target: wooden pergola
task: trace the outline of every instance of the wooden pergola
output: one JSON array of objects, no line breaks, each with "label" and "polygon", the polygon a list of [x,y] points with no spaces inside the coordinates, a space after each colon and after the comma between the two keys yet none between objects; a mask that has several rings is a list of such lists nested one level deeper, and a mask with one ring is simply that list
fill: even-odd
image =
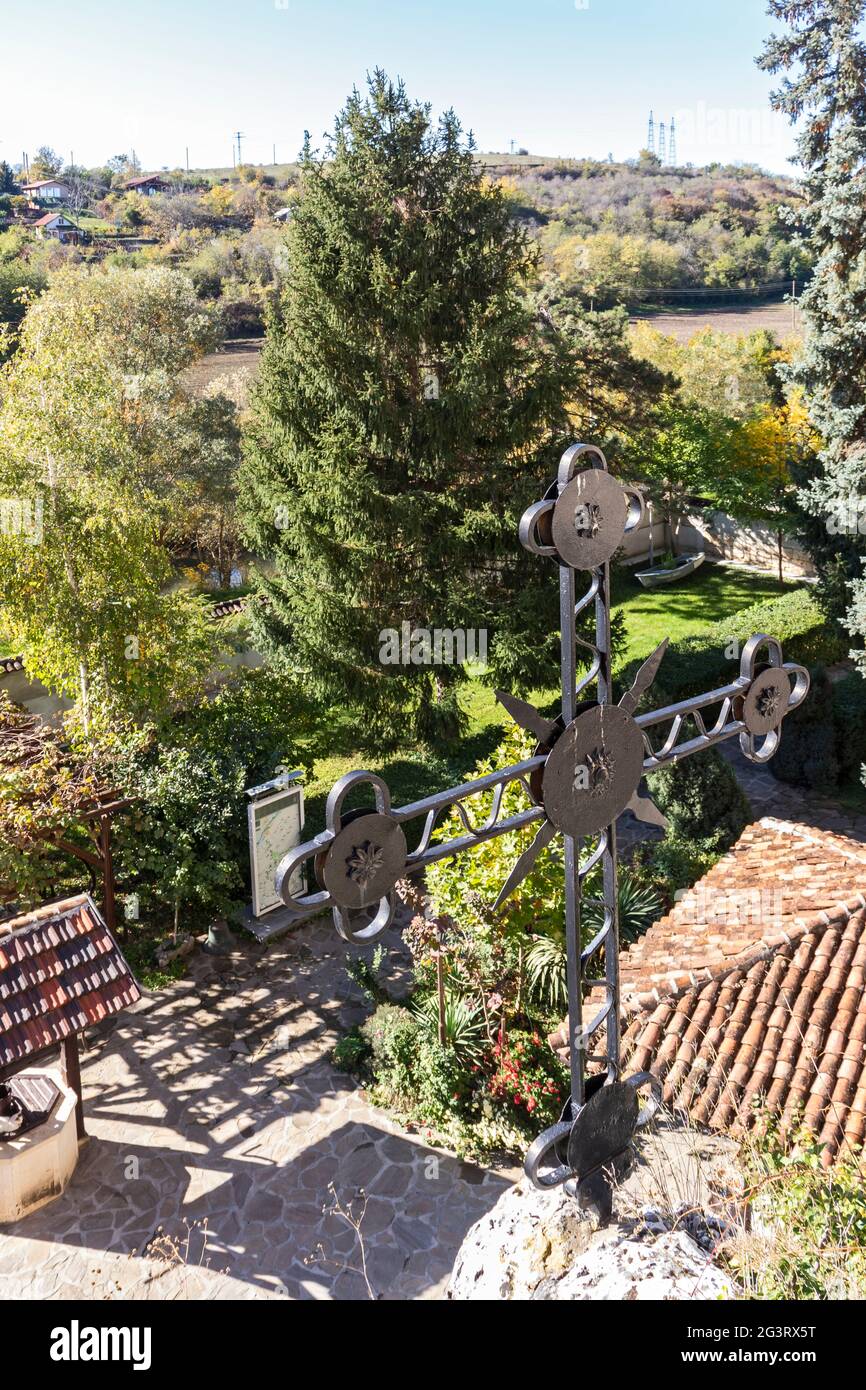
[{"label": "wooden pergola", "polygon": [[[49,792],[35,783],[28,801],[34,820],[26,833],[9,837],[25,848],[28,837],[35,848],[39,841],[88,865],[95,885],[100,881],[103,916],[112,934],[118,930],[115,878],[111,843],[113,818],[133,804],[131,798],[102,783],[95,768],[84,760],[73,759],[60,731],[55,726],[18,707],[0,692],[0,772],[6,771],[42,774],[43,780],[52,783]],[[88,847],[76,843],[68,837],[72,827],[80,827],[91,842]],[[15,902],[15,884],[0,884],[0,901]]]}]

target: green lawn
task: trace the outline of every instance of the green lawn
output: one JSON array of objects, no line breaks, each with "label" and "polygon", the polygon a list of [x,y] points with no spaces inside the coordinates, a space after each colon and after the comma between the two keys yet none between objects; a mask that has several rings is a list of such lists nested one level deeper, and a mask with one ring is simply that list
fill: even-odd
[{"label": "green lawn", "polygon": [[83,230],[95,234],[112,233],[115,229],[113,225],[88,210],[84,209],[76,213],[65,207],[60,207],[55,210],[62,212],[67,217],[78,225]]},{"label": "green lawn", "polygon": [[666,636],[673,642],[696,633],[706,625],[797,587],[796,583],[781,584],[769,576],[726,566],[707,564],[683,582],[655,590],[643,590],[631,571],[619,568],[614,571],[613,584],[614,610],[624,609],[626,616],[627,646],[616,664],[620,667],[635,659],[649,655]]},{"label": "green lawn", "polygon": [[[403,804],[470,777],[477,760],[492,753],[511,720],[496,700],[493,690],[476,675],[465,686],[460,697],[469,719],[467,736],[453,752],[437,756],[426,751],[406,747],[385,761],[372,750],[358,749],[357,720],[348,713],[333,711],[310,736],[306,750],[313,761],[313,775],[306,788],[308,834],[316,834],[323,824],[324,802],[333,783],[353,768],[364,767],[383,776],[390,786],[395,804]],[[682,584],[655,591],[643,590],[631,572],[618,568],[614,571],[613,592],[615,610],[626,610],[627,647],[616,663],[620,668],[633,659],[648,656],[667,635],[672,641],[697,632],[708,624],[777,595],[795,584],[781,586],[770,577],[728,567],[706,565]],[[537,706],[558,708],[557,672],[551,670],[549,685],[524,694]],[[369,801],[363,792],[346,804]]]}]

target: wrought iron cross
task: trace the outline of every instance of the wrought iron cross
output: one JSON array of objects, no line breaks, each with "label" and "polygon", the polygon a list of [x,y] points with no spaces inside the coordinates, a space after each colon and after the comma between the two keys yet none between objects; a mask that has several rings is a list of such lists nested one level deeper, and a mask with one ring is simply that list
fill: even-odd
[{"label": "wrought iron cross", "polygon": [[[780,642],[764,633],[751,637],[742,651],[739,676],[726,686],[641,715],[635,713],[663,660],[667,639],[641,667],[630,690],[613,703],[610,632],[610,559],[643,518],[643,495],[612,478],[600,448],[576,443],[562,456],[557,477],[543,500],[528,508],[520,523],[520,542],[533,553],[556,561],[560,573],[562,710],[557,720],[546,720],[528,703],[499,691],[498,698],[518,724],[537,738],[534,756],[518,764],[396,809],[384,780],[369,771],[350,772],[333,787],[327,802],[325,831],[287,854],[276,871],[276,886],[291,915],[274,928],[257,927],[262,940],[329,907],[339,935],[349,943],[372,942],[388,928],[395,914],[397,881],[489,839],[538,823],[536,839],[516,863],[494,906],[499,907],[525,878],[542,849],[560,833],[563,838],[571,1094],[560,1120],[535,1140],[525,1159],[526,1175],[541,1189],[563,1184],[583,1202],[609,1210],[608,1166],[627,1149],[634,1134],[658,1106],[658,1088],[648,1072],[621,1080],[616,822],[627,808],[641,819],[664,826],[664,818],[640,788],[645,774],[738,735],[743,752],[752,762],[765,763],[778,748],[782,720],[809,692],[809,674],[802,666],[784,662]],[[603,922],[591,941],[581,947],[581,887],[590,871],[602,864]],[[464,832],[445,841],[432,841],[441,814],[454,807]],[[521,784],[527,796],[527,808],[502,819],[503,795],[511,784]],[[363,784],[371,787],[376,809],[342,810],[348,791]],[[583,986],[586,979],[603,990],[603,1003],[587,1024],[583,1020]],[[300,867],[311,859],[318,891],[293,895],[290,887]],[[471,821],[465,802],[480,793],[493,793],[490,812],[479,824]],[[595,602],[595,642],[577,637],[577,618]],[[424,819],[418,843],[410,853],[403,826]],[[577,601],[575,570],[591,571],[590,589]],[[591,652],[589,671],[577,679],[577,645]],[[603,1027],[605,1050],[594,1055],[589,1050]],[[597,980],[589,967],[604,958],[604,977]],[[641,1108],[638,1091],[650,1085],[650,1101]],[[595,681],[597,698],[589,702],[583,693]],[[659,747],[654,747],[651,731],[663,726]],[[596,843],[581,860],[583,840]]]}]

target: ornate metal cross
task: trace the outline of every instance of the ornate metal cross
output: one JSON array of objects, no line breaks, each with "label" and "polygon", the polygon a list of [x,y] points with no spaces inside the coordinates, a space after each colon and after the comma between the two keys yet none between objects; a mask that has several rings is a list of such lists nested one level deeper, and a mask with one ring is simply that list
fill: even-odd
[{"label": "ornate metal cross", "polygon": [[[526,1175],[541,1189],[563,1184],[583,1202],[610,1207],[605,1169],[627,1149],[635,1132],[658,1107],[657,1086],[648,1073],[621,1080],[616,822],[625,810],[661,826],[665,819],[640,789],[643,775],[738,735],[743,753],[754,762],[766,762],[778,748],[782,720],[809,692],[809,672],[784,660],[779,642],[763,633],[752,637],[742,651],[739,675],[727,686],[644,714],[635,714],[663,659],[667,639],[641,667],[630,690],[613,704],[610,631],[610,559],[643,518],[643,496],[612,478],[600,448],[576,443],[562,456],[557,477],[543,500],[528,508],[520,523],[520,542],[533,553],[556,561],[560,572],[562,712],[551,721],[523,701],[498,691],[498,698],[519,725],[537,738],[534,756],[518,764],[396,809],[384,780],[367,771],[344,775],[328,795],[325,832],[288,853],[277,869],[276,886],[291,915],[275,929],[259,928],[263,938],[330,907],[339,936],[351,943],[372,942],[388,928],[395,914],[397,881],[490,839],[538,822],[537,838],[519,859],[497,899],[497,909],[525,877],[541,850],[560,833],[563,838],[571,1094],[561,1120],[535,1140],[525,1159]],[[590,942],[581,946],[581,887],[589,871],[602,864],[603,923]],[[434,843],[433,830],[443,812],[455,808],[464,833]],[[503,792],[511,784],[521,784],[527,796],[527,808],[502,819]],[[342,810],[348,792],[362,783],[371,786],[376,809]],[[311,860],[318,891],[293,895],[289,887],[302,865]],[[583,981],[602,988],[603,1000],[595,1016],[583,1024]],[[491,809],[479,824],[471,821],[465,802],[480,793],[492,793]],[[577,618],[595,602],[595,642],[585,642],[576,635]],[[591,571],[591,587],[576,600],[575,570]],[[423,821],[416,847],[409,852],[403,825]],[[591,653],[589,671],[577,679],[577,645]],[[641,1110],[638,1091],[649,1084],[653,1095]],[[589,1052],[603,1027],[604,1051]],[[595,681],[597,698],[589,702],[583,693]],[[604,976],[598,980],[591,967],[604,960]],[[594,843],[582,860],[581,841]]]}]

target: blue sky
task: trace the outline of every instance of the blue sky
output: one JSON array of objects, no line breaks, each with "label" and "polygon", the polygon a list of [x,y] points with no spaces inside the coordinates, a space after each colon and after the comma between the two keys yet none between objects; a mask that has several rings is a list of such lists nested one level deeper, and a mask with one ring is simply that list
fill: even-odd
[{"label": "blue sky", "polygon": [[790,131],[768,108],[769,81],[752,62],[768,29],[764,0],[435,0],[111,0],[45,0],[20,5],[5,0],[0,28],[0,157],[14,162],[44,142],[88,165],[134,147],[145,169],[182,164],[187,144],[193,168],[231,163],[231,131],[244,131],[243,158],[269,163],[275,143],[279,161],[295,158],[306,127],[319,138],[350,89],[376,64],[404,77],[413,96],[429,100],[437,111],[453,105],[483,150],[507,150],[511,140],[537,154],[629,158],[645,143],[648,109],[665,122],[677,117],[679,161],[744,160],[784,173],[792,147]]}]

